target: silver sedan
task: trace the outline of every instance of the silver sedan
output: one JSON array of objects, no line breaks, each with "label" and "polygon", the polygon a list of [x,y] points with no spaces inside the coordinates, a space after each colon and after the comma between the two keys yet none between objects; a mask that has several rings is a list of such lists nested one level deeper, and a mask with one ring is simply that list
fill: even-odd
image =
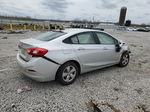
[{"label": "silver sedan", "polygon": [[130,56],[129,55],[130,52],[128,46],[122,41],[117,39],[105,32],[97,30],[85,29],[65,29],[67,30],[57,31],[53,31],[45,33],[42,34],[35,38],[31,38],[22,40],[20,40],[19,47],[19,51],[17,55],[17,61],[21,72],[25,75],[33,79],[41,82],[53,80],[56,80],[65,85],[73,83],[77,76],[80,74],[94,70],[114,65],[118,65],[122,67],[124,67],[128,65]]}]

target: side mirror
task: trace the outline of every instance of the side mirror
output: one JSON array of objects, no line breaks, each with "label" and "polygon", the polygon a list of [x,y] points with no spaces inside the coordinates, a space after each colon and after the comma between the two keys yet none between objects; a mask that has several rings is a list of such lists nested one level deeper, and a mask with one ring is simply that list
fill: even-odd
[{"label": "side mirror", "polygon": [[116,45],[116,52],[120,52],[121,50],[120,42],[118,41]]}]

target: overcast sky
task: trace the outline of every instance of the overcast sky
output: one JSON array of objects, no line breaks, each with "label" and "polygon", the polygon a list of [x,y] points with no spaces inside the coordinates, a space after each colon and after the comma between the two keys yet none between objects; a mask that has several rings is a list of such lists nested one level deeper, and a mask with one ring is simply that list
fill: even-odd
[{"label": "overcast sky", "polygon": [[123,5],[127,7],[127,15],[126,19],[130,19],[133,23],[138,23],[140,24],[145,23],[150,24],[150,0],[0,0],[0,15],[8,15],[23,16],[27,16],[39,18],[52,19],[72,20],[77,19],[84,20],[82,19],[92,20],[93,16],[94,16],[95,21],[101,21],[108,22],[106,21],[118,22],[120,9]]}]

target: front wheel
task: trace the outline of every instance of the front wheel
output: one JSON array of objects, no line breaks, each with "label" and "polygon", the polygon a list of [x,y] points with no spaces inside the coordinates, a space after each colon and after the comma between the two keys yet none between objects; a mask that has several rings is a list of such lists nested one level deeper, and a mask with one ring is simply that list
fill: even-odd
[{"label": "front wheel", "polygon": [[130,57],[129,53],[128,52],[124,52],[121,57],[119,64],[120,67],[124,67],[128,65]]},{"label": "front wheel", "polygon": [[70,62],[63,64],[59,69],[57,74],[57,78],[58,82],[62,84],[63,85],[68,85],[74,82],[74,81],[79,73],[79,70],[76,64],[72,62]]}]

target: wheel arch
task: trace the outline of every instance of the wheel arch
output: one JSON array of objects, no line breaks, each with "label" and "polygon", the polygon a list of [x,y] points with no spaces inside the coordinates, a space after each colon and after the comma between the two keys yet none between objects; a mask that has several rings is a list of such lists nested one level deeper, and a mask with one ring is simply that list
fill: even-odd
[{"label": "wheel arch", "polygon": [[[128,50],[124,50],[121,54],[120,56],[119,63],[117,65],[121,67],[125,67],[121,65],[120,64],[121,60],[123,55],[126,53],[129,53],[127,54],[132,53]],[[129,58],[130,60],[130,56],[129,54]]]},{"label": "wheel arch", "polygon": [[127,52],[128,53],[132,53],[128,50],[123,50],[121,54],[120,55],[119,62],[123,54]]},{"label": "wheel arch", "polygon": [[79,75],[81,72],[81,66],[78,61],[74,60],[69,60],[67,61],[60,65],[60,66],[57,71],[55,77],[55,81],[57,79],[57,75],[60,68],[60,67],[69,62],[72,62],[76,64],[79,69]]}]

